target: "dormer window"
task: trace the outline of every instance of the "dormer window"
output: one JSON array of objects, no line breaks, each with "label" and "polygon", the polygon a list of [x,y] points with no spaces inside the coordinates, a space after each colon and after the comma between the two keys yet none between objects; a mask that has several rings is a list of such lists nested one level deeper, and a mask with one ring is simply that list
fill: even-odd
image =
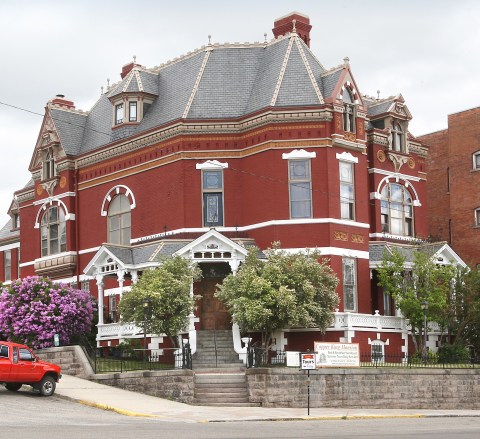
[{"label": "dormer window", "polygon": [[394,151],[401,152],[405,152],[405,134],[403,130],[401,125],[397,122],[392,123],[391,138],[391,149]]},{"label": "dormer window", "polygon": [[123,103],[119,104],[118,103],[115,107],[115,124],[117,125],[123,123],[124,117],[124,110]]},{"label": "dormer window", "polygon": [[345,87],[343,91],[342,97],[344,109],[343,116],[343,130],[347,132],[355,132],[355,109],[354,100],[351,93],[349,89]]},{"label": "dormer window", "polygon": [[130,101],[129,104],[129,122],[136,122],[137,120],[137,102],[135,101]]},{"label": "dormer window", "polygon": [[55,165],[53,151],[50,147],[47,151],[44,161],[43,166],[43,179],[46,180],[53,178],[55,175]]}]

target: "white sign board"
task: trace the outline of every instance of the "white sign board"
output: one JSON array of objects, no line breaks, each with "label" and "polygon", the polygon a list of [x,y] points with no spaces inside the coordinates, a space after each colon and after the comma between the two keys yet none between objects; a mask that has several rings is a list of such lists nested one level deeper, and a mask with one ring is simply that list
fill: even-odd
[{"label": "white sign board", "polygon": [[316,367],[360,367],[360,360],[359,343],[338,343],[318,342],[314,342],[314,349],[316,356]]},{"label": "white sign board", "polygon": [[301,369],[304,370],[315,370],[316,368],[315,355],[314,353],[302,353],[301,356]]},{"label": "white sign board", "polygon": [[300,367],[300,352],[298,351],[286,351],[287,367]]}]

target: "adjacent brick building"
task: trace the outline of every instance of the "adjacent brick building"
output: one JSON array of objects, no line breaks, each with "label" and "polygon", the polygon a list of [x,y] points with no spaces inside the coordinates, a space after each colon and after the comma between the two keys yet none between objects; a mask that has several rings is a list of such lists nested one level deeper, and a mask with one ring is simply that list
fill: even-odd
[{"label": "adjacent brick building", "polygon": [[480,265],[480,107],[448,115],[448,129],[421,136],[419,139],[429,146],[428,165],[428,178],[427,193],[429,228],[432,238],[447,241],[455,250],[464,261],[472,267]]},{"label": "adjacent brick building", "polygon": [[[277,348],[306,349],[316,340],[359,342],[363,351],[408,353],[408,331],[404,319],[396,314],[390,299],[376,285],[375,269],[385,251],[397,244],[417,251],[418,240],[428,236],[426,172],[427,148],[407,130],[412,117],[401,94],[380,100],[361,93],[347,58],[338,66],[327,70],[310,50],[310,18],[296,12],[274,22],[274,40],[257,43],[210,44],[152,69],[133,62],[122,67],[121,81],[108,87],[88,113],[77,110],[73,102],[60,95],[49,101],[29,168],[33,180],[17,191],[9,212],[13,220],[0,231],[0,279],[4,281],[35,274],[44,275],[88,289],[99,301],[98,345],[116,344],[120,339],[143,336],[140,328],[118,323],[117,305],[120,298],[144,270],[159,265],[160,255],[180,255],[199,263],[205,277],[191,288],[203,297],[186,333],[195,349],[196,331],[232,327],[231,319],[214,296],[215,286],[229,273],[235,273],[252,244],[264,249],[277,240],[289,252],[318,248],[338,274],[340,303],[333,324],[324,336],[316,328],[286,328],[276,336]],[[435,255],[451,262],[458,259],[448,246],[437,245]],[[233,325],[236,352],[244,352],[238,328]],[[162,346],[163,338],[148,335],[151,348]]]}]

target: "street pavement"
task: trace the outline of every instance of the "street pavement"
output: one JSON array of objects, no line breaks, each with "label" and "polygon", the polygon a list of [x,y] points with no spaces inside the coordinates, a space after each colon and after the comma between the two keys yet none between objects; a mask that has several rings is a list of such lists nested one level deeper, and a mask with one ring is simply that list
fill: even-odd
[{"label": "street pavement", "polygon": [[152,417],[171,422],[212,422],[247,421],[313,420],[375,418],[422,417],[480,417],[480,410],[441,410],[365,409],[339,408],[311,408],[309,416],[306,408],[279,408],[195,406],[117,388],[97,383],[64,374],[56,389],[57,396],[104,410],[110,410],[127,416]]}]

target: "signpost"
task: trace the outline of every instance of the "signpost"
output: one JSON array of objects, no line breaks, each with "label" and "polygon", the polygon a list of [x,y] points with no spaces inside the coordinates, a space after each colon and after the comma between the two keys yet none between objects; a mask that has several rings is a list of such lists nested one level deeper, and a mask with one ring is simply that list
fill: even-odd
[{"label": "signpost", "polygon": [[315,353],[301,353],[301,370],[307,370],[307,415],[310,416],[310,370],[316,370],[315,357]]}]

